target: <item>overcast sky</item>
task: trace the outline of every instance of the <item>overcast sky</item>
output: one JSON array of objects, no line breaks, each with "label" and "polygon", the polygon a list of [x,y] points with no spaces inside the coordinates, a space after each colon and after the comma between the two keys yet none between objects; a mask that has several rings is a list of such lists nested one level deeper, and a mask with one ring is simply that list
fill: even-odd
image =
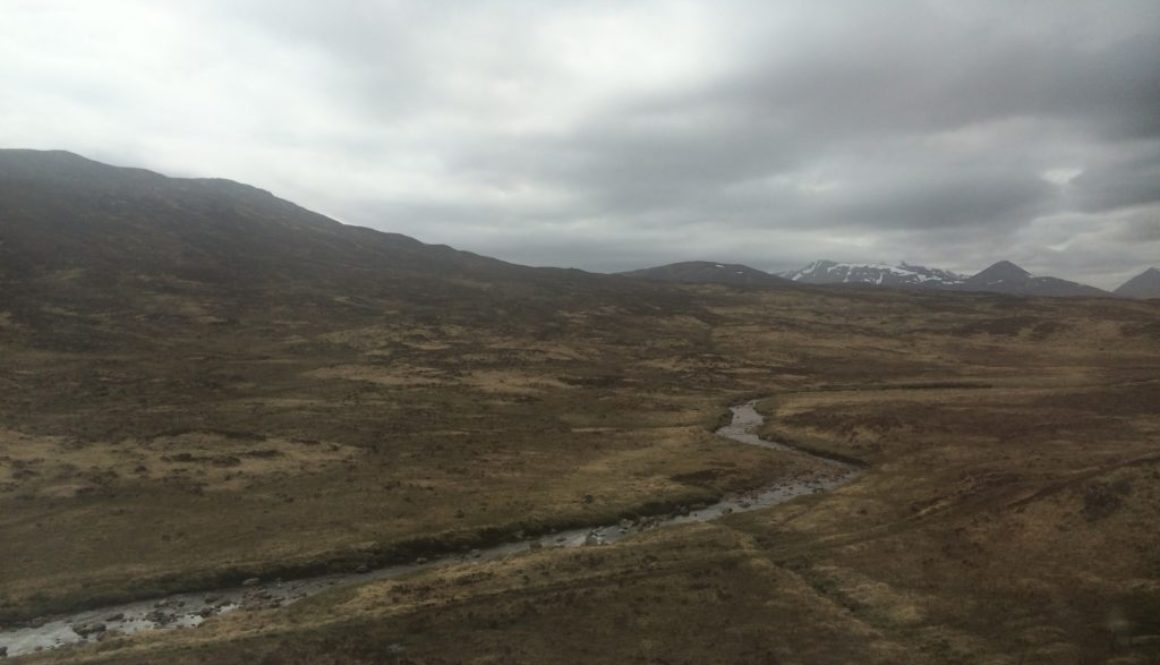
[{"label": "overcast sky", "polygon": [[0,146],[68,149],[101,161],[150,168],[172,175],[221,176],[253,184],[338,219],[523,263],[613,271],[693,259],[739,262],[774,271],[816,260],[907,261],[971,273],[1005,257],[1030,270],[1110,287],[1160,260],[1160,1],[1032,0],[916,2],[631,1],[583,2],[196,0],[0,0]]}]

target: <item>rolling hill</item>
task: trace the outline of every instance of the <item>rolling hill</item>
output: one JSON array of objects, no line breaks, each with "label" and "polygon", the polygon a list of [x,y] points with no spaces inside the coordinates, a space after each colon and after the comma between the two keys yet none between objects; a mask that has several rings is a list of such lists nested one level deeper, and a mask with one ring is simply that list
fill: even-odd
[{"label": "rolling hill", "polygon": [[79,348],[112,340],[118,328],[136,344],[165,337],[141,332],[171,325],[235,325],[245,318],[251,323],[296,312],[307,318],[327,317],[344,320],[404,307],[410,314],[469,324],[505,314],[506,325],[548,326],[572,305],[598,300],[637,310],[687,307],[688,296],[664,285],[572,270],[520,266],[392,233],[346,225],[276,197],[263,190],[227,180],[174,178],[139,169],[114,167],[61,151],[0,150],[0,283],[5,286],[11,331],[35,329],[39,344]]},{"label": "rolling hill", "polygon": [[756,285],[763,286],[786,286],[788,280],[741,264],[723,264],[705,261],[690,261],[671,264],[627,272],[619,273],[623,276],[665,282],[688,283],[715,283],[746,286]]}]

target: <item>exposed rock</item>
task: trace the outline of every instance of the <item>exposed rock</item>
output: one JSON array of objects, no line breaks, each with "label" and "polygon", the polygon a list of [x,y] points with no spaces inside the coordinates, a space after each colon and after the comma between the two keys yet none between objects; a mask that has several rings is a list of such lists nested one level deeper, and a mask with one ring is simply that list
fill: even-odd
[{"label": "exposed rock", "polygon": [[71,627],[73,631],[82,637],[86,638],[94,634],[106,632],[107,628],[105,624],[100,622],[88,622],[86,623],[76,624]]},{"label": "exposed rock", "polygon": [[172,623],[176,620],[176,616],[174,614],[158,610],[154,610],[145,615],[145,619],[159,626],[166,626]]},{"label": "exposed rock", "polygon": [[256,577],[246,578],[242,583],[242,586],[252,586],[256,585],[260,583],[260,579]]}]

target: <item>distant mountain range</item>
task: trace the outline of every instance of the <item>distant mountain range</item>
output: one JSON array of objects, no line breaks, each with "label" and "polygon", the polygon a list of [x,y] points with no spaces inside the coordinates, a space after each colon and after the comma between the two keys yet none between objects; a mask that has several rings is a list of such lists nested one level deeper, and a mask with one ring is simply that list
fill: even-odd
[{"label": "distant mountain range", "polygon": [[[255,188],[228,180],[170,178],[140,169],[112,167],[63,151],[0,150],[0,285],[4,285],[6,310],[16,323],[36,323],[42,334],[63,336],[79,318],[59,312],[98,312],[111,322],[152,321],[232,320],[256,311],[346,315],[360,297],[410,303],[431,317],[449,317],[447,303],[455,302],[458,317],[491,317],[499,310],[536,325],[557,315],[569,303],[598,298],[638,309],[645,302],[683,310],[690,305],[687,292],[644,281],[769,286],[800,284],[860,284],[900,288],[982,291],[1039,296],[1113,296],[1108,291],[1052,277],[1038,277],[1004,260],[973,276],[904,263],[896,266],[819,261],[779,276],[743,265],[699,261],[678,263],[611,276],[552,268],[529,268],[399,235],[344,225]],[[1116,297],[1160,298],[1160,272],[1152,267],[1115,290]],[[214,303],[204,313],[192,304],[175,306],[182,298]]]},{"label": "distant mountain range", "polygon": [[622,273],[629,276],[665,281],[740,284],[751,285],[775,285],[790,282],[819,285],[866,285],[897,288],[990,292],[1015,295],[1061,297],[1103,297],[1160,298],[1160,270],[1150,268],[1112,292],[1050,276],[1036,276],[1009,261],[1000,261],[971,277],[940,269],[903,263],[897,265],[842,263],[820,259],[800,269],[775,275],[742,265],[705,262],[685,262]]}]

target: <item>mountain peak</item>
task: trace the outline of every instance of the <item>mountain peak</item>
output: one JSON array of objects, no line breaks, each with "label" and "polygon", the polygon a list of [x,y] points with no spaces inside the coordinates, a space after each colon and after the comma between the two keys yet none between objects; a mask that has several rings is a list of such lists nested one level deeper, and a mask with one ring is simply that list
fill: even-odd
[{"label": "mountain peak", "polygon": [[1000,285],[1011,286],[1019,284],[1024,284],[1034,278],[1030,273],[1012,262],[1005,260],[1001,260],[981,271],[967,280],[967,284],[972,287],[984,287]]},{"label": "mountain peak", "polygon": [[1150,267],[1141,273],[1130,279],[1114,291],[1116,295],[1133,298],[1160,298],[1160,270],[1154,267]]},{"label": "mountain peak", "polygon": [[980,275],[987,273],[1026,277],[1032,277],[1031,273],[1027,271],[1019,266],[1008,260],[1000,260],[979,273]]},{"label": "mountain peak", "polygon": [[1093,297],[1108,296],[1107,292],[1097,288],[1053,277],[1037,277],[1010,261],[1002,260],[990,266],[967,280],[964,284],[965,290],[982,291],[1020,295],[1058,297],[1075,297],[1080,296]]}]

